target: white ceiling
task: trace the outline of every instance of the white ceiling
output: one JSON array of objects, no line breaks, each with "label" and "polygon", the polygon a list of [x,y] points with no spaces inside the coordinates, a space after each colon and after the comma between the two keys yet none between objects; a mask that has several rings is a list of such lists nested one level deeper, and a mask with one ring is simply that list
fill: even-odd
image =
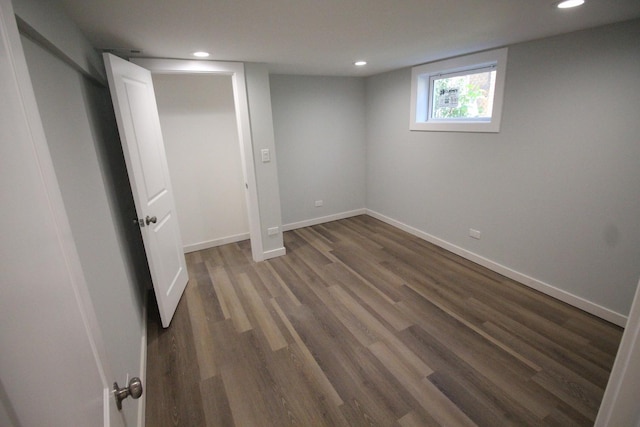
[{"label": "white ceiling", "polygon": [[[129,0],[59,0],[97,48],[141,49],[146,57],[187,58],[196,50],[205,50],[211,53],[210,59],[267,63],[271,72],[276,73],[364,76],[462,54],[640,17],[640,0],[586,0],[586,4],[576,9],[558,10],[553,0]],[[363,68],[355,68],[352,62],[363,59],[370,64]]]}]

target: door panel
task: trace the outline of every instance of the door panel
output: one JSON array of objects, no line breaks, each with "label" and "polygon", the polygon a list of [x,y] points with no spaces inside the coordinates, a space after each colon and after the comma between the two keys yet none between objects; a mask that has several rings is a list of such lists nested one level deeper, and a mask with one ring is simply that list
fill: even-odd
[{"label": "door panel", "polygon": [[162,137],[156,134],[158,130],[154,127],[153,115],[147,105],[152,101],[148,99],[147,88],[144,81],[138,81],[127,78],[122,79],[130,108],[130,122],[133,129],[132,137],[136,142],[136,158],[140,167],[140,174],[143,184],[142,193],[145,203],[149,206],[166,191],[166,184],[162,169],[162,158],[161,147],[156,141]]},{"label": "door panel", "polygon": [[[142,376],[143,331],[143,288],[135,279],[135,271],[127,263],[124,233],[137,232],[128,220],[125,225],[117,222],[133,216],[129,205],[125,210],[110,197],[114,190],[109,183],[126,182],[126,171],[123,167],[117,175],[107,166],[114,161],[122,162],[122,153],[115,128],[112,106],[108,98],[108,89],[92,83],[52,52],[26,37],[22,37],[22,42],[52,161],[87,285],[105,345],[105,351],[112,369],[106,376],[110,388],[113,381],[124,382],[128,376]],[[122,413],[132,426],[141,408],[141,402],[130,400],[123,406]],[[60,99],[65,99],[65,108],[60,108]],[[110,132],[103,131],[108,125]]]},{"label": "door panel", "polygon": [[0,193],[4,208],[0,224],[0,335],[0,425],[41,426],[47,425],[123,427],[122,419],[113,419],[111,424],[105,423],[110,397],[105,372],[110,371],[80,262],[44,133],[10,0],[0,0],[0,150]]},{"label": "door panel", "polygon": [[129,176],[132,187],[138,218],[143,219],[142,234],[159,310],[163,326],[168,327],[188,280],[187,272],[166,158],[152,81],[151,73],[143,68],[110,54],[104,54],[105,63]]}]

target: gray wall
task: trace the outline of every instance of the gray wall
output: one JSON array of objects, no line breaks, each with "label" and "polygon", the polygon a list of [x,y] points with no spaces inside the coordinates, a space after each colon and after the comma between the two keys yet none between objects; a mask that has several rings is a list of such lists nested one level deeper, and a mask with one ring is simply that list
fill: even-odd
[{"label": "gray wall", "polygon": [[[273,75],[270,78],[275,138],[278,155],[278,169],[282,209],[283,224],[290,224],[365,208],[365,117],[364,108],[365,92],[364,79],[358,78]],[[315,200],[323,200],[323,207],[315,207]]]},{"label": "gray wall", "polygon": [[[143,327],[143,294],[149,281],[138,227],[132,226],[132,220],[136,217],[119,141],[115,129],[115,120],[106,88],[92,82],[49,51],[24,36],[22,42],[51,157],[87,285],[105,345],[109,366],[116,377],[109,381],[123,381],[129,376],[141,376],[141,343]],[[129,405],[124,409],[128,420],[136,420],[139,405]]]},{"label": "gray wall", "polygon": [[[410,68],[368,78],[366,83],[367,155],[367,208],[401,222],[520,273],[621,314],[628,314],[640,271],[640,89],[640,20],[512,46],[509,50],[502,128],[500,134],[409,132]],[[482,231],[482,240],[473,240],[467,235],[470,227]]]}]

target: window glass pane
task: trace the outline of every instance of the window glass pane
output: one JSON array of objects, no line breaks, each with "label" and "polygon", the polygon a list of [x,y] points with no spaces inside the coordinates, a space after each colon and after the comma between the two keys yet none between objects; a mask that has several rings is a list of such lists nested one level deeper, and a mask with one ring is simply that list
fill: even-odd
[{"label": "window glass pane", "polygon": [[433,96],[430,103],[430,118],[441,120],[471,119],[478,120],[489,120],[492,115],[496,72],[494,68],[490,69],[486,69],[445,75],[432,76],[430,84]]}]

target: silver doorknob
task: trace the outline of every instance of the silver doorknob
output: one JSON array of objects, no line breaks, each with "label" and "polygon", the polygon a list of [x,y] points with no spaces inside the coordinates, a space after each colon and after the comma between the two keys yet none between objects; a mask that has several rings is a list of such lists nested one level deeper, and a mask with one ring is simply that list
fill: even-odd
[{"label": "silver doorknob", "polygon": [[154,223],[154,225],[157,221],[157,220],[156,216],[150,217],[151,216],[146,216],[145,221],[148,226],[150,223]]},{"label": "silver doorknob", "polygon": [[127,387],[120,388],[117,382],[114,383],[114,396],[116,400],[116,403],[118,410],[122,410],[122,401],[130,396],[134,399],[140,398],[143,392],[142,381],[137,377],[131,378]]}]

